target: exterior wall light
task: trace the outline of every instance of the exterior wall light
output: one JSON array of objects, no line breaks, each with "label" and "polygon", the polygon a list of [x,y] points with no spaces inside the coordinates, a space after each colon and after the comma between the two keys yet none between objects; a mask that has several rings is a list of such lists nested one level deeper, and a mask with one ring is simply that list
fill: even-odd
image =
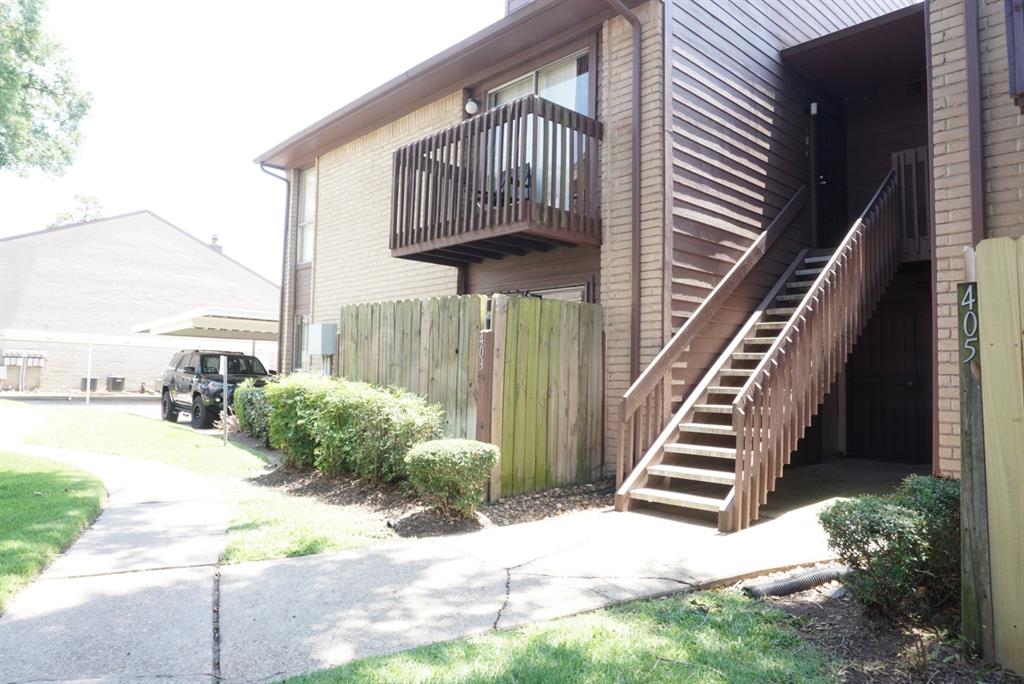
[{"label": "exterior wall light", "polygon": [[466,113],[470,116],[472,116],[478,113],[480,108],[477,100],[470,98],[466,100],[464,107]]}]

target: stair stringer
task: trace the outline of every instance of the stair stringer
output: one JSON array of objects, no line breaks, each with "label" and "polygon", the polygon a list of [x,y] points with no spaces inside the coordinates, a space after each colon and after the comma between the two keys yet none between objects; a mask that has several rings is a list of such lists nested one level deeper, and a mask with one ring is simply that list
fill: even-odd
[{"label": "stair stringer", "polygon": [[[662,463],[665,456],[665,445],[675,437],[681,424],[693,418],[694,406],[707,401],[708,389],[717,378],[720,372],[732,363],[733,355],[764,315],[782,289],[802,263],[808,249],[802,249],[772,287],[766,294],[752,313],[686,397],[655,440],[615,494],[615,510],[628,511],[631,504],[629,492],[646,486],[648,479],[648,467]],[[723,511],[733,497],[734,487],[726,495]]]}]

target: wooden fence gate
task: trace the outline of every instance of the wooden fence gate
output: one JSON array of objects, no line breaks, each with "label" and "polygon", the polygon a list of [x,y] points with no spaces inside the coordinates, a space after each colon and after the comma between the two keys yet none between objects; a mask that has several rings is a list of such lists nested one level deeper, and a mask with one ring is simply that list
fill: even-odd
[{"label": "wooden fence gate", "polygon": [[471,295],[357,304],[341,308],[336,365],[340,376],[383,386],[400,386],[444,407],[446,436],[477,438],[500,446],[502,457],[492,476],[489,499],[597,479],[603,464],[603,368],[602,319],[600,305],[504,295]]}]

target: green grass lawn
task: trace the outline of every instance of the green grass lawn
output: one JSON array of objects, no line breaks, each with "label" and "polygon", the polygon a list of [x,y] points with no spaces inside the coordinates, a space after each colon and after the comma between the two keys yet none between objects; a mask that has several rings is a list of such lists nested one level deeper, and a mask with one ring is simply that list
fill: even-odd
[{"label": "green grass lawn", "polygon": [[637,602],[538,625],[428,646],[388,656],[359,660],[342,667],[295,679],[290,682],[430,683],[602,683],[606,682],[783,683],[833,682],[831,661],[794,632],[789,616],[730,592],[710,592]]},{"label": "green grass lawn", "polygon": [[0,455],[0,612],[14,592],[29,582],[56,556],[66,548],[98,515],[105,497],[105,490],[98,479],[75,468],[49,460],[3,451]]},{"label": "green grass lawn", "polygon": [[247,479],[264,472],[266,465],[260,454],[231,441],[225,448],[220,437],[197,433],[187,426],[109,410],[76,408],[43,408],[3,401],[4,412],[20,412],[38,424],[26,437],[29,443],[125,456],[177,466],[212,479],[223,492],[231,514],[227,544],[221,559],[227,563],[269,559],[364,547],[393,537],[394,533],[378,520],[367,516],[356,509],[329,505],[307,497],[294,496],[249,483]]}]

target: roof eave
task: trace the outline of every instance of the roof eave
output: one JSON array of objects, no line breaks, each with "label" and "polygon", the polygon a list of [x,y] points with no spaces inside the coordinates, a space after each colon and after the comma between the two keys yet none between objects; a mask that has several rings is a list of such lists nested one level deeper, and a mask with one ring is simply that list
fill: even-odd
[{"label": "roof eave", "polygon": [[[292,169],[307,166],[320,154],[452,92],[466,83],[467,73],[482,73],[490,66],[506,59],[529,40],[536,44],[555,34],[579,28],[581,19],[612,14],[606,0],[536,0],[374,89],[266,151],[253,161],[280,169]],[[641,0],[626,0],[628,5],[638,5]],[[490,49],[501,42],[502,50]]]}]

